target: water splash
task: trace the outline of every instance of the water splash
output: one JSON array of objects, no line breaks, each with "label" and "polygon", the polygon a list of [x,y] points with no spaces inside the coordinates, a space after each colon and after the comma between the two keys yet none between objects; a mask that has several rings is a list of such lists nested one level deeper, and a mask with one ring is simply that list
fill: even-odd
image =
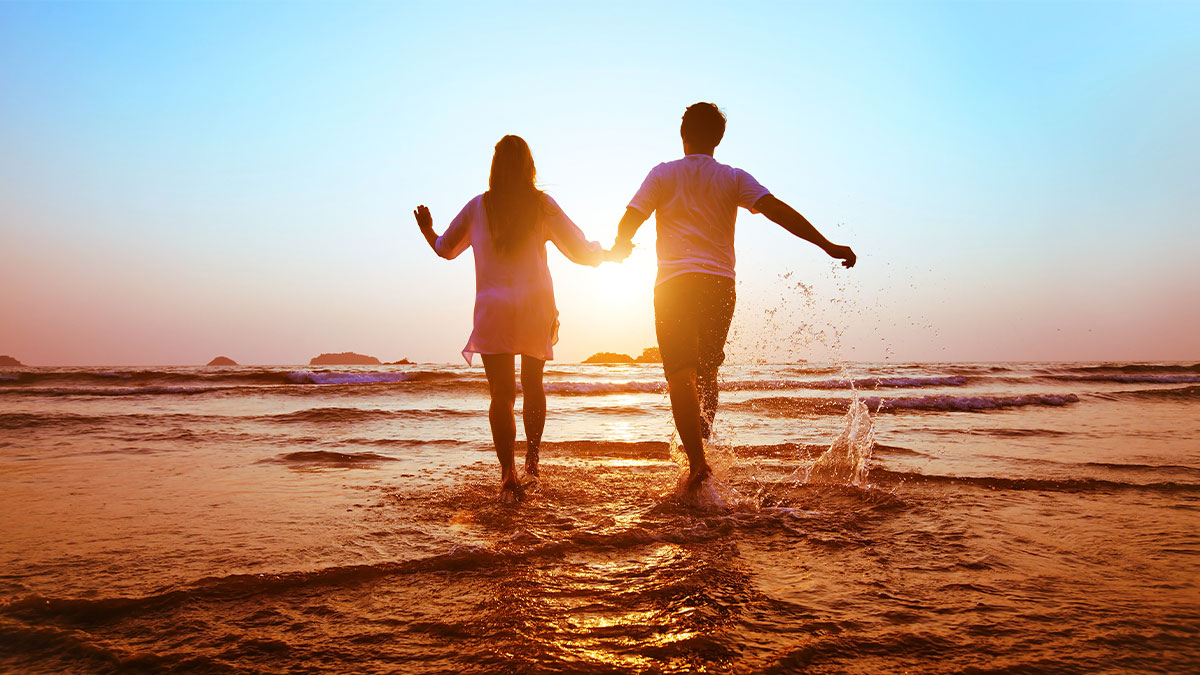
[{"label": "water splash", "polygon": [[671,498],[690,507],[704,511],[723,511],[744,501],[741,494],[722,478],[730,475],[738,460],[734,445],[720,434],[718,425],[709,440],[704,441],[705,456],[713,474],[695,490],[688,491],[689,463],[677,431],[672,434],[669,449],[670,458],[680,468],[670,492]]},{"label": "water splash", "polygon": [[[862,302],[858,288],[836,262],[832,264],[833,288],[822,288],[794,279],[791,270],[778,276],[774,289],[754,289],[747,295],[758,296],[751,306],[762,304],[760,317],[754,310],[740,314],[750,320],[735,318],[725,350],[730,360],[753,364],[797,363],[804,371],[812,368],[807,359],[823,350],[851,395],[851,405],[838,426],[832,444],[813,462],[810,454],[797,452],[791,459],[796,462],[795,469],[783,478],[776,477],[777,468],[764,466],[759,457],[738,457],[735,428],[722,428],[723,436],[716,433],[704,447],[714,478],[706,486],[707,501],[729,507],[757,509],[778,504],[789,490],[806,484],[865,487],[874,443],[874,425],[865,401],[860,398],[857,387],[862,378],[847,360],[844,339],[850,315],[884,315]],[[684,501],[688,462],[676,434],[670,442],[670,457],[681,469],[673,496]],[[743,491],[731,488],[735,471]],[[722,389],[735,388],[726,379],[721,380]],[[739,296],[746,290],[739,281]]]},{"label": "water splash", "polygon": [[803,482],[809,484],[841,484],[868,488],[866,481],[874,442],[874,427],[866,403],[855,394],[849,409],[842,420],[843,428],[827,450],[809,467]]}]

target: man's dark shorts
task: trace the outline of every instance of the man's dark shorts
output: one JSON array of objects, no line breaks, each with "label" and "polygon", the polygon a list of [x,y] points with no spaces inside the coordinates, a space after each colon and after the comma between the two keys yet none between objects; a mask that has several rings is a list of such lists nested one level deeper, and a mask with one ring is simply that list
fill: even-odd
[{"label": "man's dark shorts", "polygon": [[699,273],[689,273],[674,277],[656,287],[654,294],[656,332],[664,369],[668,377],[680,370],[691,367],[702,373],[715,373],[724,360],[724,349],[735,305],[734,280],[728,277]]}]

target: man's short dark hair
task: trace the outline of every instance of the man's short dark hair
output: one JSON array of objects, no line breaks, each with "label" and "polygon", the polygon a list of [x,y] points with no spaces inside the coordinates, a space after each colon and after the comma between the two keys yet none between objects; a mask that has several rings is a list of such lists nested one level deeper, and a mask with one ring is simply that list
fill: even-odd
[{"label": "man's short dark hair", "polygon": [[687,143],[705,148],[715,148],[720,142],[724,135],[726,124],[726,118],[714,103],[700,102],[688,107],[683,116],[680,132],[683,139]]}]

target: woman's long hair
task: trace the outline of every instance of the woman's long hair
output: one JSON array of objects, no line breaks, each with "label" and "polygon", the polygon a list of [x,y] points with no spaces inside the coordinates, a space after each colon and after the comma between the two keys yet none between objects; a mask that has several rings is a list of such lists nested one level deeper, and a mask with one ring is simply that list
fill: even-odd
[{"label": "woman's long hair", "polygon": [[494,246],[502,254],[514,249],[531,235],[539,219],[543,196],[535,186],[536,172],[531,152],[526,142],[520,136],[506,135],[496,144],[489,179],[489,189],[484,195],[484,203]]}]

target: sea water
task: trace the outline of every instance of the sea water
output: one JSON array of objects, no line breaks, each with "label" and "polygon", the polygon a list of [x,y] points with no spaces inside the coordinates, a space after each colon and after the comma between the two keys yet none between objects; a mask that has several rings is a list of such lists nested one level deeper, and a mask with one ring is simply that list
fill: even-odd
[{"label": "sea water", "polygon": [[592,366],[551,364],[547,367],[548,414],[540,484],[521,505],[500,504],[482,369],[439,365],[330,368],[24,368],[0,370],[0,672],[196,671],[203,672],[795,672],[1187,672],[1200,664],[1200,363],[875,363],[726,366],[710,458],[716,470],[711,495],[691,503],[676,491],[682,467],[671,460],[672,423],[660,366]]}]

